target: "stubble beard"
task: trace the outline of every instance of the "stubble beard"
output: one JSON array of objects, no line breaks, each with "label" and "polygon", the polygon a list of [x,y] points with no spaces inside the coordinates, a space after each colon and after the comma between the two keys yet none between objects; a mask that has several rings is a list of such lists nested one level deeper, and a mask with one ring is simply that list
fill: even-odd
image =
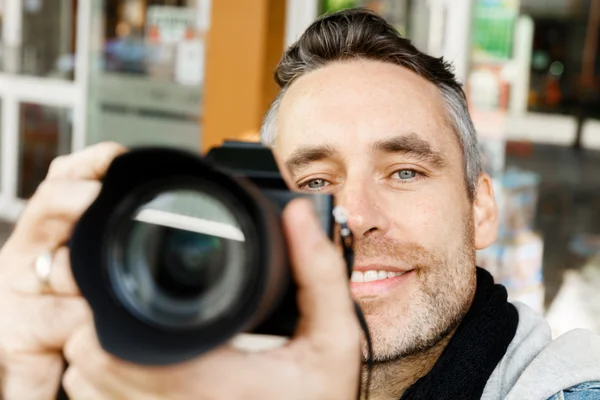
[{"label": "stubble beard", "polygon": [[[373,363],[378,364],[396,362],[408,357],[427,353],[440,344],[446,342],[469,310],[475,290],[476,282],[473,219],[466,222],[461,246],[454,252],[446,257],[440,257],[416,244],[398,244],[383,240],[368,240],[357,250],[357,254],[385,254],[390,257],[397,257],[415,267],[414,276],[410,277],[412,286],[410,299],[401,304],[395,303],[393,298],[389,298],[384,301],[370,300],[357,300],[369,325],[373,350]],[[368,356],[366,341],[363,345],[363,362],[367,362]]]}]

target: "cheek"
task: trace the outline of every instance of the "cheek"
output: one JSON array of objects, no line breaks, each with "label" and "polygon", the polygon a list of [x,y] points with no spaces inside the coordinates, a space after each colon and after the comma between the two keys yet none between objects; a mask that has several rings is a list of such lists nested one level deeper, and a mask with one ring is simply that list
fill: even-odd
[{"label": "cheek", "polygon": [[438,249],[446,247],[450,248],[455,247],[457,242],[463,240],[462,236],[464,221],[464,210],[455,201],[451,195],[438,192],[425,194],[419,192],[403,193],[401,212],[396,212],[394,216],[394,236],[399,235],[407,240],[421,245],[428,249]]}]

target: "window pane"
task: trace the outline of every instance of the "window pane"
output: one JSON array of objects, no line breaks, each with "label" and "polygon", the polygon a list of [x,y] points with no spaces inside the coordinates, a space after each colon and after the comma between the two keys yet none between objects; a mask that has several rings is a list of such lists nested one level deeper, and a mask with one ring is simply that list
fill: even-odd
[{"label": "window pane", "polygon": [[102,58],[102,70],[109,72],[117,72],[148,77],[154,80],[175,82],[186,85],[199,85],[202,78],[204,53],[204,47],[200,37],[197,0],[112,0],[105,3],[105,16],[103,29],[104,43]]},{"label": "window pane", "polygon": [[[1,193],[2,177],[2,158],[3,160],[2,153],[3,130],[3,126],[2,119],[3,115],[2,108],[3,110],[2,103],[2,98],[0,98],[0,191]],[[1,3],[2,0],[0,0]]]},{"label": "window pane", "polygon": [[0,72],[2,69],[3,64],[4,66],[4,60],[3,53],[4,47],[3,43],[4,11],[5,7],[4,2],[6,0],[0,0]]},{"label": "window pane", "polygon": [[21,103],[20,108],[20,122],[19,173],[17,193],[19,198],[26,199],[30,198],[41,181],[45,178],[51,161],[57,156],[70,153],[72,132],[72,111],[66,108],[52,107],[28,103]]},{"label": "window pane", "polygon": [[19,59],[18,66],[18,71],[8,71],[28,75],[73,80],[74,72],[76,42],[75,38],[76,28],[77,0],[54,0],[50,1],[36,0],[24,0],[22,11],[22,44],[20,49],[9,49],[16,53]]},{"label": "window pane", "polygon": [[138,145],[164,145],[189,148],[199,148],[201,134],[202,92],[205,62],[205,36],[209,14],[206,0],[107,0],[93,8],[93,21],[91,31],[92,51],[87,126],[87,143],[114,140],[129,146]]},{"label": "window pane", "polygon": [[1,41],[3,33],[3,28],[4,10],[4,0],[0,0],[0,41]]}]

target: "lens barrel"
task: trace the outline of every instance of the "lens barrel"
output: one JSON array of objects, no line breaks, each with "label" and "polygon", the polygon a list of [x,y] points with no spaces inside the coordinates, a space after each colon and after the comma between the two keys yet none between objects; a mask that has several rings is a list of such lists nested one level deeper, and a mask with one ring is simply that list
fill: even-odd
[{"label": "lens barrel", "polygon": [[[298,311],[290,301],[295,292],[289,269],[280,216],[281,211],[265,193],[249,181],[225,173],[197,155],[174,149],[160,148],[132,149],[114,160],[106,174],[100,195],[83,215],[76,226],[69,244],[72,269],[76,282],[92,308],[98,336],[103,348],[117,357],[134,363],[156,365],[176,363],[193,358],[222,344],[239,332],[251,332],[261,326],[277,326],[278,322],[269,319],[274,315],[285,315],[285,331],[289,334]],[[287,310],[280,309],[285,302]]]}]

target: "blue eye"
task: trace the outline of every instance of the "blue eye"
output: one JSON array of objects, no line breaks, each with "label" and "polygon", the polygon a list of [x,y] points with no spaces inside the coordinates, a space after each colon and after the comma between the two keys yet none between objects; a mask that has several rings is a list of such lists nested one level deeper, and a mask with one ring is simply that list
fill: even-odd
[{"label": "blue eye", "polygon": [[417,174],[418,173],[414,170],[408,169],[404,169],[395,172],[400,180],[408,180],[416,178]]},{"label": "blue eye", "polygon": [[330,183],[323,179],[311,179],[300,186],[309,189],[307,190],[317,191],[329,185],[329,184]]},{"label": "blue eye", "polygon": [[309,181],[307,185],[310,189],[317,189],[325,186],[326,185],[326,181],[322,179],[315,179],[310,181]]}]

